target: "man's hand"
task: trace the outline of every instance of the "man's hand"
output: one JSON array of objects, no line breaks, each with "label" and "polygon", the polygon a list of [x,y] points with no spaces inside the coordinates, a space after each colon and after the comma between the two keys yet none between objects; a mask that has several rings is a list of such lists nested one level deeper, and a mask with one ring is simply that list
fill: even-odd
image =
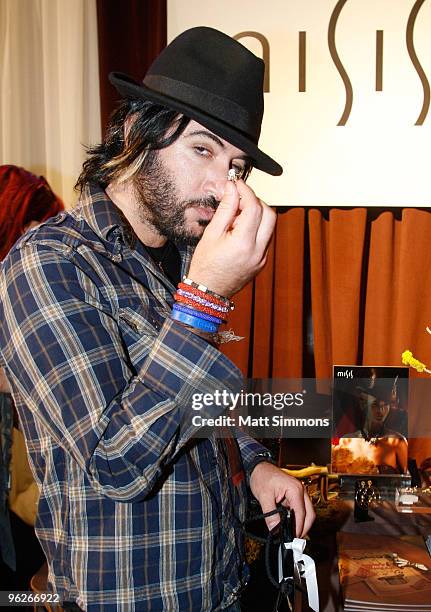
[{"label": "man's hand", "polygon": [[[296,479],[286,474],[281,470],[275,466],[267,462],[261,462],[254,468],[250,478],[250,487],[253,494],[259,502],[264,513],[274,510],[279,503],[294,510],[296,525],[296,537],[303,537],[309,530],[315,518],[315,513],[311,502],[302,484]],[[277,513],[265,519],[269,531],[280,521],[280,517]]]},{"label": "man's hand", "polygon": [[188,275],[194,281],[204,285],[218,294],[229,297],[238,291],[262,269],[266,262],[267,249],[275,226],[276,214],[270,207],[256,197],[253,191],[242,180],[235,182],[227,181],[223,198],[211,221],[205,230],[193,256]]}]

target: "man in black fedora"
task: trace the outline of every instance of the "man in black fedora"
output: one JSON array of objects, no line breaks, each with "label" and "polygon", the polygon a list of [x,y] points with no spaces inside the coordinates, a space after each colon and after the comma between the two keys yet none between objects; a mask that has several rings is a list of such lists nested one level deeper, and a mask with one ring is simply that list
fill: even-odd
[{"label": "man in black fedora", "polygon": [[[368,385],[368,379],[361,381],[361,385],[356,386],[355,393],[352,397],[356,402],[357,408],[359,429],[343,434],[338,444],[333,450],[333,462],[337,471],[359,472],[386,474],[406,474],[408,464],[408,443],[404,434],[407,434],[406,412],[396,409],[399,399],[398,390],[399,384],[398,377],[394,379],[390,378],[377,377],[376,370],[372,367],[373,374]],[[400,424],[404,432],[393,430],[393,422]]]},{"label": "man in black fedora", "polygon": [[[41,225],[17,244],[2,267],[1,296],[0,365],[5,365],[25,434],[30,458],[41,493],[36,530],[48,560],[50,586],[66,603],[84,610],[195,611],[239,609],[237,601],[249,575],[243,557],[243,527],[248,485],[266,513],[280,502],[295,509],[298,536],[308,531],[315,513],[301,485],[273,465],[265,448],[243,434],[232,437],[211,432],[203,438],[192,424],[196,399],[241,391],[241,373],[217,346],[233,334],[218,332],[232,307],[231,297],[263,268],[276,216],[244,182],[253,166],[271,174],[281,174],[281,167],[257,147],[263,111],[263,62],[236,41],[216,30],[199,26],[181,34],[156,59],[141,84],[117,72],[109,77],[124,99],[113,117],[102,144],[91,149],[78,182],[82,195],[77,207]],[[218,417],[227,405],[205,401],[206,416]],[[275,514],[267,519],[269,528],[279,520]]]}]

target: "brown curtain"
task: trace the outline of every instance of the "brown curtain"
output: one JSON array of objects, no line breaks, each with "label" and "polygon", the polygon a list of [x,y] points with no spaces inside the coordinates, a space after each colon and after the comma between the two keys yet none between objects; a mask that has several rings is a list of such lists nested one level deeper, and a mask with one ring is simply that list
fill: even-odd
[{"label": "brown curtain", "polygon": [[162,49],[166,46],[167,38],[167,21],[166,0],[97,0],[98,39],[101,112],[102,132],[105,128],[119,96],[115,89],[108,81],[108,74],[112,71],[125,72],[140,82],[152,62]]},{"label": "brown curtain", "polygon": [[[269,251],[267,265],[261,274],[235,297],[236,307],[228,322],[236,333],[245,337],[244,342],[227,344],[224,350],[242,369],[244,373],[254,377],[278,377],[310,375],[302,369],[304,342],[303,336],[305,281],[306,272],[311,284],[311,309],[314,345],[314,365],[317,378],[331,377],[333,363],[346,364],[400,365],[402,350],[409,348],[431,366],[431,337],[424,329],[431,324],[431,212],[405,208],[396,218],[392,210],[374,214],[372,209],[361,208],[349,210],[335,209],[325,210],[293,208],[279,215],[276,232]],[[309,261],[308,271],[304,269],[304,261]],[[308,236],[304,235],[308,220]]]}]

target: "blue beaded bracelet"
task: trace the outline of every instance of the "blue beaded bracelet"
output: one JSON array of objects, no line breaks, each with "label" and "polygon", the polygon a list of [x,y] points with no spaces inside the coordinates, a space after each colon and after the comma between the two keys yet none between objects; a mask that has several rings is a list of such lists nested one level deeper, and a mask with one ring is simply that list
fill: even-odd
[{"label": "blue beaded bracelet", "polygon": [[219,326],[213,323],[204,320],[198,317],[190,315],[180,311],[176,310],[172,310],[171,314],[171,318],[178,321],[186,324],[199,330],[208,332],[213,333],[217,332]]},{"label": "blue beaded bracelet", "polygon": [[222,319],[208,314],[184,305],[174,302],[173,309],[195,316],[204,320],[209,321],[218,325],[220,325],[223,321]]}]

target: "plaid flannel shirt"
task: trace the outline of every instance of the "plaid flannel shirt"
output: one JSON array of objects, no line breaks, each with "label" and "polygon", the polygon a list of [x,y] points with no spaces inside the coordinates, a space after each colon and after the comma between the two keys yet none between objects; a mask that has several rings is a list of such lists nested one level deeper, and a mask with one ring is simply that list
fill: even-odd
[{"label": "plaid flannel shirt", "polygon": [[[195,439],[190,417],[192,393],[209,393],[217,389],[240,390],[242,382],[241,372],[218,350],[169,318],[175,288],[150,258],[142,244],[128,231],[121,214],[101,189],[93,186],[85,192],[76,208],[44,223],[21,238],[3,263],[0,281],[0,365],[5,366],[25,436],[33,472],[40,490],[36,531],[48,560],[50,587],[65,600],[74,601],[86,611],[207,611],[228,608],[249,576],[243,557],[242,522],[246,503],[246,482],[232,482],[226,441],[214,437]],[[244,435],[233,442],[247,470],[265,448]],[[193,250],[182,249],[182,273],[187,272]]]}]

